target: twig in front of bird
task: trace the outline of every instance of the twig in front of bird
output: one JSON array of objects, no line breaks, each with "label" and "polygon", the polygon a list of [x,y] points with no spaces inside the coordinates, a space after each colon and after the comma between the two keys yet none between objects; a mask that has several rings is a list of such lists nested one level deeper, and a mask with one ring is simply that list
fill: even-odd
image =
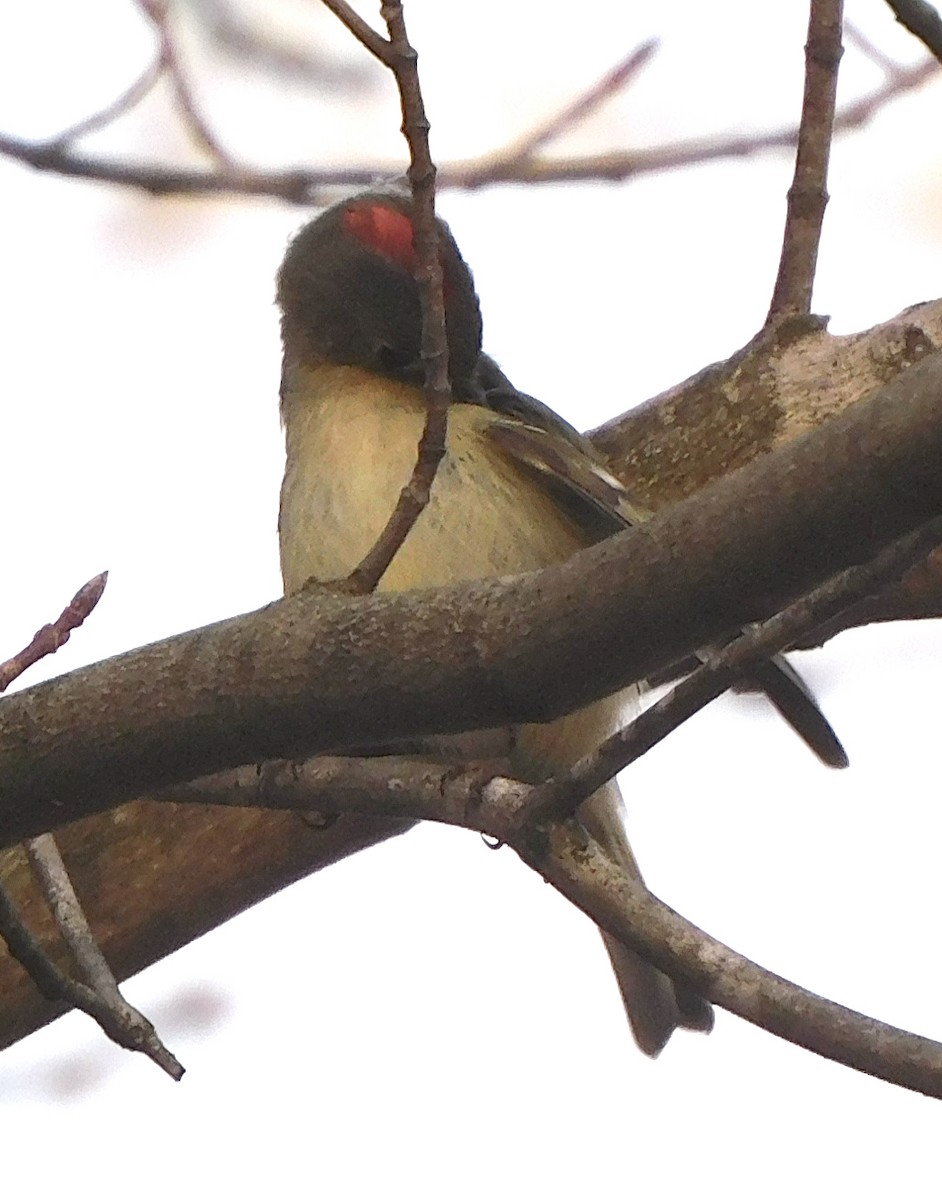
[{"label": "twig in front of bird", "polygon": [[386,0],[381,9],[389,34],[388,41],[381,37],[341,0],[324,0],[357,38],[393,72],[401,98],[402,131],[408,145],[410,162],[407,174],[412,196],[412,223],[416,262],[415,276],[420,296],[422,315],[421,354],[425,369],[426,416],[411,477],[401,491],[392,514],[372,547],[343,583],[344,590],[358,595],[374,590],[427,504],[437,471],[445,453],[450,390],[442,272],[435,215],[436,168],[431,156],[428,138],[429,127],[418,72],[417,55],[408,38],[402,6],[399,0]]}]

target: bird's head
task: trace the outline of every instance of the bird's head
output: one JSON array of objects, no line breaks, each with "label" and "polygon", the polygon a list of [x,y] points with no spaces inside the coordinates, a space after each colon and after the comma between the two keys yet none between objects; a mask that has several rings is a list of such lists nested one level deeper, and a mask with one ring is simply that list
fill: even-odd
[{"label": "bird's head", "polygon": [[[422,386],[425,371],[421,356],[421,306],[414,272],[417,265],[409,197],[397,192],[372,192],[336,204],[300,230],[290,244],[278,276],[277,295],[286,350],[308,362],[360,366],[394,379]],[[438,220],[439,250],[443,273],[450,376],[456,394],[468,391],[480,356],[482,329],[480,311],[472,276],[445,222]]]}]

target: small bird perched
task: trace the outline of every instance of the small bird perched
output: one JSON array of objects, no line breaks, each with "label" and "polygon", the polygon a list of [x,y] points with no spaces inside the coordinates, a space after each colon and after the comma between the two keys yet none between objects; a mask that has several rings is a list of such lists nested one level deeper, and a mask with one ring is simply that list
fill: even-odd
[{"label": "small bird perched", "polygon": [[[419,299],[410,200],[397,191],[362,194],[334,206],[302,229],[289,247],[277,280],[284,352],[280,402],[288,449],[279,520],[281,563],[286,594],[296,592],[312,579],[327,581],[345,577],[375,543],[412,472],[426,413]],[[581,435],[541,403],[517,391],[482,349],[482,321],[471,274],[447,226],[439,221],[451,389],[446,453],[435,478],[430,499],[379,583],[381,591],[440,586],[480,577],[522,573],[548,566],[645,517]],[[713,1009],[700,997],[603,932],[635,1038],[646,1054],[657,1055],[676,1027],[710,1030]],[[629,689],[552,723],[493,732],[518,778],[535,782],[567,768],[620,725],[637,699],[637,689]],[[621,793],[613,780],[579,807],[579,820],[623,869],[637,876],[639,871],[626,837]],[[781,659],[763,667],[797,707],[811,706],[808,721],[826,761],[844,753],[805,689]]]}]

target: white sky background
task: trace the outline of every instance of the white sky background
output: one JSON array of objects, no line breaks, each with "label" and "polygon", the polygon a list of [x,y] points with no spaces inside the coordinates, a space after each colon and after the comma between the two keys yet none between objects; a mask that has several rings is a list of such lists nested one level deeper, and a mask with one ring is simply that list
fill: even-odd
[{"label": "white sky background", "polygon": [[[600,941],[589,924],[507,852],[489,853],[473,833],[426,827],[299,884],[130,982],[127,996],[153,1017],[189,1071],[180,1086],[108,1043],[86,1018],[73,1015],[0,1055],[0,1106],[9,1186],[41,1164],[39,1195],[231,1195],[747,1196],[937,1194],[939,1105],[825,1062],[721,1012],[711,1038],[679,1034],[655,1064],[634,1050]],[[24,683],[265,603],[279,592],[275,522],[283,452],[277,417],[279,352],[272,280],[287,238],[305,215],[278,203],[168,201],[46,177],[0,162],[4,220],[0,227],[3,556],[8,565],[0,658],[14,651],[91,575],[107,566],[110,587],[90,623]],[[727,699],[699,716],[624,778],[636,848],[653,890],[691,919],[764,965],[834,999],[930,1036],[941,1037],[935,670],[937,625],[855,631],[801,661],[853,759],[849,772],[827,772],[758,700]],[[648,178],[629,185],[493,190],[439,200],[478,279],[487,344],[514,380],[588,428],[741,346],[762,322],[774,275],[791,164],[784,154]],[[566,19],[544,6],[488,0],[469,6],[408,0],[439,158],[483,152],[515,137],[589,85],[643,37],[661,35],[664,47],[640,81],[559,150],[600,150],[735,129],[774,127],[798,116],[806,4],[683,0],[668,6],[583,3]],[[865,327],[942,291],[940,99],[939,83],[891,105],[868,129],[837,141],[815,303],[839,333]],[[131,4],[32,3],[4,10],[0,48],[0,129],[45,136],[110,100],[147,62],[149,39]],[[227,145],[247,160],[279,163],[401,156],[392,88],[382,80],[363,109],[216,70],[205,101]],[[158,101],[89,144],[106,151],[171,152]],[[920,51],[877,0],[850,0],[848,15],[889,53],[913,59]],[[876,84],[880,72],[849,48],[841,80],[845,100]],[[345,34],[325,18],[313,27],[353,61]]]}]

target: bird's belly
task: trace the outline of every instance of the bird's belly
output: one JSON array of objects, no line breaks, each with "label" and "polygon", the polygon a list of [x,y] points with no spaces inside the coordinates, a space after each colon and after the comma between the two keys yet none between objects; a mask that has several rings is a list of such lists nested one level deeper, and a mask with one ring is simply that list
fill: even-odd
[{"label": "bird's belly", "polygon": [[[282,569],[286,593],[299,590],[309,580],[327,581],[345,577],[375,543],[414,467],[426,409],[419,393],[384,381],[375,389],[371,377],[350,368],[332,368],[357,385],[345,390],[342,403],[309,404],[287,415],[288,454],[279,525]],[[493,447],[480,431],[490,414],[472,405],[451,406],[446,455],[438,469],[430,500],[382,578],[380,591],[445,585],[475,578],[523,573],[559,562],[589,543],[587,538],[566,518],[540,486]],[[519,727],[514,733],[513,767],[519,776],[537,778],[582,756],[618,725],[619,717],[637,694],[633,688],[549,725]]]},{"label": "bird's belly", "polygon": [[[411,476],[424,423],[424,405],[412,389],[391,392],[388,382],[379,396],[361,388],[341,404],[312,405],[290,417],[286,474],[282,491],[280,526],[281,560],[286,593],[296,590],[310,579],[328,580],[346,576],[375,543]],[[521,472],[482,436],[480,427],[489,414],[471,405],[454,405],[450,412],[446,455],[437,472],[431,498],[379,584],[381,591],[440,585],[487,576],[524,573],[563,560],[587,543],[538,485]]]}]

